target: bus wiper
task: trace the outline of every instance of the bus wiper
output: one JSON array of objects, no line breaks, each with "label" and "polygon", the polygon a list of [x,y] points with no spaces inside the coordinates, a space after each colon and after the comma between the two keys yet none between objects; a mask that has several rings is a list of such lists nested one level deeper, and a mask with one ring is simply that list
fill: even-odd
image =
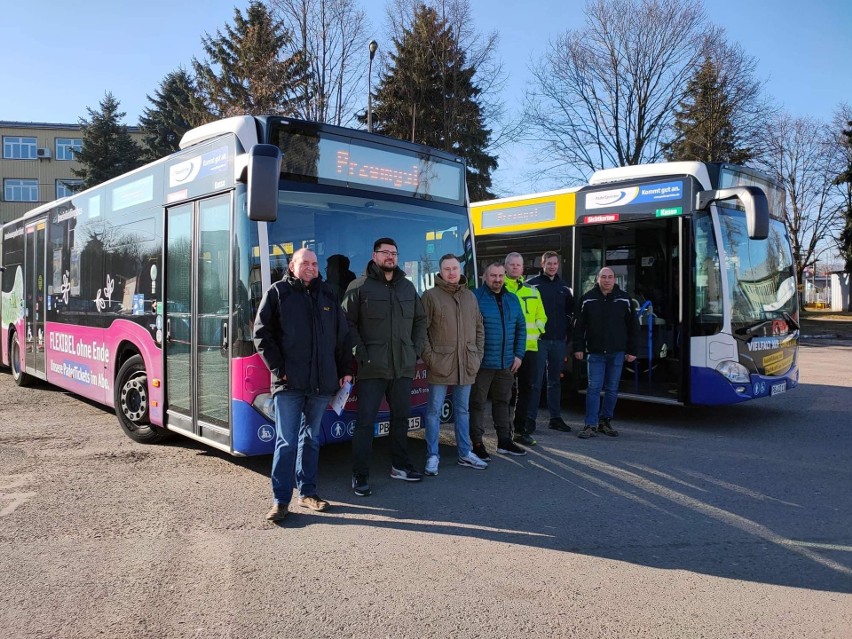
[{"label": "bus wiper", "polygon": [[762,320],[752,325],[738,329],[735,332],[740,335],[753,335],[766,325],[771,324],[773,320]]},{"label": "bus wiper", "polygon": [[792,325],[795,330],[801,330],[799,325],[792,316],[785,311],[782,311],[783,316],[786,321],[791,325]]}]

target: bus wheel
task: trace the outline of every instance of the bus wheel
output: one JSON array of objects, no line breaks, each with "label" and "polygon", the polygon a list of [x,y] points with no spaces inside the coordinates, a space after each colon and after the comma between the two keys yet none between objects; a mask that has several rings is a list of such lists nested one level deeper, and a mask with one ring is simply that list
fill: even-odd
[{"label": "bus wheel", "polygon": [[149,418],[149,407],[150,401],[147,382],[147,375],[144,365],[144,359],[139,355],[134,355],[123,364],[118,372],[114,386],[114,397],[116,413],[120,424],[124,432],[132,439],[140,443],[151,444],[159,443],[168,439],[169,432],[164,429],[151,424]]},{"label": "bus wheel", "polygon": [[10,361],[12,376],[14,381],[17,385],[22,387],[31,384],[32,378],[22,369],[20,360],[21,353],[20,340],[17,332],[13,331],[10,337],[9,352],[10,350]]}]

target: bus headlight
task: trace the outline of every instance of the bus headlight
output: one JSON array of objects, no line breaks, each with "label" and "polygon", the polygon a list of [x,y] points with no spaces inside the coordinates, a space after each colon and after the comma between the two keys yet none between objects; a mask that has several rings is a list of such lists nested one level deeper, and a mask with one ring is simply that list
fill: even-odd
[{"label": "bus headlight", "polygon": [[270,422],[275,423],[275,409],[273,400],[271,394],[267,393],[262,393],[257,395],[252,402],[252,406],[259,412],[267,418]]},{"label": "bus headlight", "polygon": [[743,365],[738,362],[730,360],[720,362],[716,367],[716,370],[732,383],[749,383],[750,381],[748,370]]}]

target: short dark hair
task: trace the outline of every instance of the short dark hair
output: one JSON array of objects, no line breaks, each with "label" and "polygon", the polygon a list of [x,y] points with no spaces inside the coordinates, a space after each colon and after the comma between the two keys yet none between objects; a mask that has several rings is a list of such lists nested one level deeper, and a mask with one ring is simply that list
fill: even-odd
[{"label": "short dark hair", "polygon": [[559,254],[555,251],[549,250],[544,252],[541,258],[541,264],[543,265],[548,259],[552,257],[556,257],[559,258]]},{"label": "short dark hair", "polygon": [[505,269],[505,265],[504,265],[503,261],[493,261],[487,265],[483,271],[483,277],[487,272],[487,271],[493,267],[497,267]]},{"label": "short dark hair", "polygon": [[392,238],[385,237],[377,239],[374,243],[373,248],[373,252],[379,251],[380,246],[384,244],[393,246],[393,247],[398,249],[396,242]]},{"label": "short dark hair", "polygon": [[442,266],[443,262],[450,259],[454,259],[460,262],[458,258],[455,254],[449,253],[451,254],[446,254],[442,256],[439,260],[439,271]]}]

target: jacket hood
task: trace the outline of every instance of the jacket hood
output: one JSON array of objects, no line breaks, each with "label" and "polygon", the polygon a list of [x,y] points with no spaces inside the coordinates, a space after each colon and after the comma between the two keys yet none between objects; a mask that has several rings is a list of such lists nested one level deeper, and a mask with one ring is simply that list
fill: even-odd
[{"label": "jacket hood", "polygon": [[281,280],[282,281],[287,283],[297,290],[316,290],[321,286],[322,278],[319,272],[316,277],[306,286],[303,281],[297,278],[288,268]]},{"label": "jacket hood", "polygon": [[456,284],[452,284],[448,282],[438,273],[435,280],[435,285],[447,292],[452,294],[463,288],[467,288],[467,278],[462,274],[458,283]]},{"label": "jacket hood", "polygon": [[[370,260],[365,267],[364,275],[381,281],[385,281],[385,271],[378,265],[374,261]],[[402,278],[405,278],[405,273],[399,266],[395,267],[391,281],[395,282]]]}]

